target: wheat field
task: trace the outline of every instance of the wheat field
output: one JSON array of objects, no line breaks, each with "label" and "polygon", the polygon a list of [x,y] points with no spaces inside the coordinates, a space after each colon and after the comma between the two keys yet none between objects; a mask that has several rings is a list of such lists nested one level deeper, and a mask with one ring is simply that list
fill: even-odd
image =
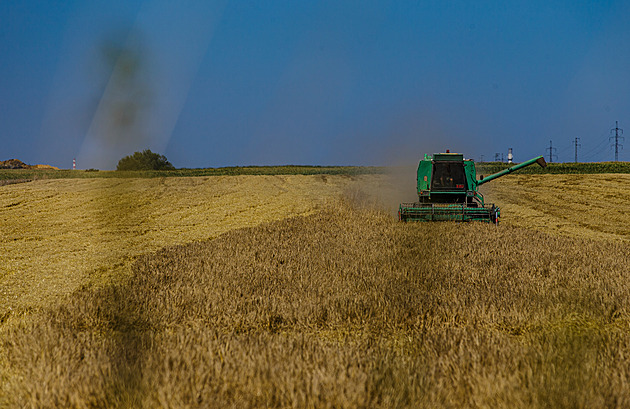
[{"label": "wheat field", "polygon": [[630,207],[630,174],[538,175],[521,175],[517,174],[502,178],[481,187],[487,200],[496,203],[502,208],[502,224],[512,226],[523,227],[571,237],[586,237],[596,239],[630,240],[630,217],[627,212]]},{"label": "wheat field", "polygon": [[[337,197],[353,183],[361,181],[363,176],[255,176],[131,179],[76,179],[40,180],[0,187],[0,219],[2,230],[0,237],[0,316],[49,305],[82,285],[124,275],[136,256],[170,245],[209,239],[236,228],[245,227],[293,216],[310,214],[327,202]],[[371,180],[380,181],[381,177],[372,175]]]},{"label": "wheat field", "polygon": [[[392,217],[401,192],[397,181],[378,174],[358,177],[256,177],[170,181],[101,181],[102,187],[82,185],[87,193],[67,218],[64,198],[76,189],[70,180],[64,191],[56,182],[2,186],[2,224],[15,226],[12,234],[22,240],[4,240],[2,253],[13,269],[31,268],[30,283],[16,289],[17,274],[3,273],[2,290],[19,297],[3,306],[0,407],[202,407],[424,407],[431,408],[628,407],[630,403],[630,300],[628,222],[623,213],[630,200],[623,188],[628,179],[619,175],[546,175],[506,177],[484,187],[485,198],[502,206],[503,222],[499,227],[481,224],[402,224]],[[104,255],[73,246],[70,232],[79,227],[80,235],[105,243]],[[16,203],[26,197],[39,197],[29,210],[48,209],[34,227],[25,222],[28,212]],[[40,277],[65,284],[53,289],[34,286]],[[40,241],[48,244],[23,259],[19,257]],[[253,203],[265,203],[253,219]],[[49,241],[43,230],[56,232]]]}]

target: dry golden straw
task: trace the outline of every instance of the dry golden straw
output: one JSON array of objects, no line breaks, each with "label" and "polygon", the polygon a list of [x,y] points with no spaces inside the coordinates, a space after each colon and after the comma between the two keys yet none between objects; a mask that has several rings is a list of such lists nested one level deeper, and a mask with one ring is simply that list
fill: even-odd
[{"label": "dry golden straw", "polygon": [[[504,225],[396,223],[390,211],[378,210],[370,193],[388,188],[378,175],[357,180],[309,177],[291,185],[291,179],[252,178],[250,195],[257,195],[257,203],[275,204],[273,195],[304,195],[303,187],[317,193],[305,197],[304,216],[283,219],[282,213],[240,229],[226,229],[214,238],[143,253],[144,236],[161,237],[147,220],[142,235],[135,222],[146,219],[180,220],[165,225],[176,230],[179,222],[193,231],[200,204],[195,200],[184,200],[181,184],[199,182],[193,179],[161,187],[161,181],[133,182],[139,185],[113,185],[109,201],[99,194],[89,206],[115,210],[101,216],[100,235],[120,239],[122,257],[135,255],[121,280],[117,269],[99,281],[77,274],[79,284],[57,303],[27,303],[19,317],[11,315],[2,326],[0,407],[428,407],[548,408],[549,407],[630,407],[630,245],[622,227],[615,231],[609,221],[576,223],[572,231],[550,221],[562,218],[558,210],[539,206],[582,191],[583,183],[571,185],[564,175],[540,178],[535,187],[524,180],[504,178],[489,195],[505,209],[511,206],[519,213],[504,211]],[[243,194],[243,180],[227,178],[222,191],[210,180],[218,199],[227,203]],[[518,186],[537,194],[542,201],[507,194]],[[565,220],[583,219],[568,201]],[[138,193],[143,182],[154,198],[143,203]],[[620,194],[618,203],[604,205],[604,211],[623,205],[629,199]],[[342,195],[345,198],[327,202],[307,200]],[[172,202],[156,203],[159,198],[174,196]]]}]

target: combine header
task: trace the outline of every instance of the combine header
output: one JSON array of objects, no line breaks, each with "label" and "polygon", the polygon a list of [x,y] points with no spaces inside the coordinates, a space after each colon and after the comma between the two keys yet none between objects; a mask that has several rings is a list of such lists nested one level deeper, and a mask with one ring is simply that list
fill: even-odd
[{"label": "combine header", "polygon": [[493,204],[486,206],[483,196],[478,190],[478,186],[527,166],[537,163],[543,168],[547,166],[543,156],[539,156],[484,178],[477,179],[475,164],[472,159],[464,159],[463,154],[447,152],[427,155],[419,162],[417,173],[417,190],[419,199],[418,203],[402,203],[399,208],[399,220],[404,221],[477,221],[497,223],[500,215],[500,209]]}]

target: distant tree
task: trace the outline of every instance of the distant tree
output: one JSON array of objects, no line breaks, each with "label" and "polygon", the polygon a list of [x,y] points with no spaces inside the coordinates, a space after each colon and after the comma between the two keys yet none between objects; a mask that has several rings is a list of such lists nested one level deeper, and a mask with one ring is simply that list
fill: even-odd
[{"label": "distant tree", "polygon": [[127,170],[172,170],[176,168],[169,162],[165,156],[152,152],[148,148],[142,152],[136,152],[132,155],[127,156],[119,160],[117,167],[118,171]]}]

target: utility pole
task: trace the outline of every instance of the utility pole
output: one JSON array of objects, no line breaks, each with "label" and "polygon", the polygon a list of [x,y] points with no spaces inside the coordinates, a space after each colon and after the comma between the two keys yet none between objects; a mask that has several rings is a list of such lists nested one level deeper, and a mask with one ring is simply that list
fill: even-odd
[{"label": "utility pole", "polygon": [[484,162],[484,155],[482,155],[484,154],[480,155],[480,162]]},{"label": "utility pole", "polygon": [[554,153],[557,149],[552,146],[552,142],[550,139],[550,143],[549,148],[546,148],[546,151],[549,151],[549,163],[553,163],[553,159],[555,156],[557,160],[557,155]]},{"label": "utility pole", "polygon": [[574,141],[575,151],[575,163],[579,162],[578,161],[578,147],[581,147],[581,143],[580,145],[579,142],[580,138],[576,137]]},{"label": "utility pole", "polygon": [[616,125],[615,128],[611,129],[611,134],[613,130],[614,132],[615,130],[615,134],[614,136],[610,136],[609,139],[610,140],[614,138],[615,142],[614,144],[615,150],[615,161],[618,161],[618,154],[619,148],[620,146],[623,150],[623,145],[619,145],[619,139],[625,140],[625,138],[621,136],[623,133],[623,129],[618,128],[618,121],[616,121]]}]

